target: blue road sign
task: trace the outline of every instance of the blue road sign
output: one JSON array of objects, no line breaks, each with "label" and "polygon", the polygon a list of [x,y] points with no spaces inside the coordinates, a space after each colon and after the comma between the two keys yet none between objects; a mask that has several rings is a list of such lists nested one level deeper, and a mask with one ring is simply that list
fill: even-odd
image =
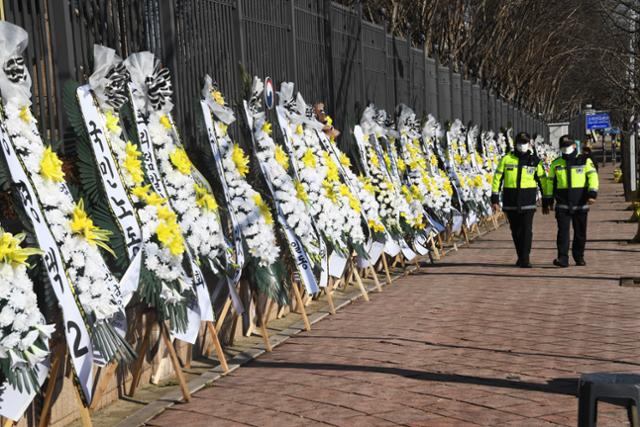
[{"label": "blue road sign", "polygon": [[600,113],[590,114],[586,115],[586,130],[606,129],[611,127],[609,113]]}]

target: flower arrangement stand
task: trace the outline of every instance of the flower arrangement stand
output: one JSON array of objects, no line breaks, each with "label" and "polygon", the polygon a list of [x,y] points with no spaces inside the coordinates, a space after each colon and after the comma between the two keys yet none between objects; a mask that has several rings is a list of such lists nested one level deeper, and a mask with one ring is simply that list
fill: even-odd
[{"label": "flower arrangement stand", "polygon": [[258,300],[257,295],[253,297],[256,311],[256,315],[258,319],[260,331],[262,336],[265,347],[265,351],[272,352],[272,346],[270,342],[269,336],[266,325],[266,319]]},{"label": "flower arrangement stand", "polygon": [[205,324],[205,331],[203,335],[203,342],[206,342],[207,331],[211,337],[211,340],[204,354],[208,357],[211,353],[212,347],[215,349],[216,355],[224,373],[228,373],[229,369],[223,349],[218,336],[216,325],[210,321],[206,321]]},{"label": "flower arrangement stand", "polygon": [[145,330],[140,347],[138,351],[138,357],[134,363],[132,371],[132,381],[128,395],[132,398],[137,387],[142,373],[143,364],[149,345],[152,331],[155,324],[159,325],[160,334],[168,352],[182,392],[184,400],[188,402],[191,398],[190,392],[176,352],[170,337],[168,328],[164,322],[158,320],[153,312],[147,312],[146,319]]},{"label": "flower arrangement stand", "polygon": [[390,285],[392,283],[386,254],[382,253],[381,257],[381,261],[385,274],[386,285]]},{"label": "flower arrangement stand", "polygon": [[463,224],[462,227],[462,233],[466,244],[468,245],[470,242],[469,236],[469,232],[465,224]]},{"label": "flower arrangement stand", "polygon": [[173,366],[177,376],[178,380],[185,402],[189,402],[191,398],[190,392],[188,387],[176,352],[169,334],[169,331],[165,323],[166,322],[158,322],[160,329],[160,334],[167,349]]},{"label": "flower arrangement stand", "polygon": [[[440,260],[441,256],[440,257],[440,252],[436,243],[434,236],[429,237],[429,243],[431,248],[431,252],[433,253],[435,260]],[[438,236],[440,238],[439,233]]]},{"label": "flower arrangement stand", "polygon": [[306,309],[302,299],[300,290],[299,286],[300,286],[299,280],[292,279],[291,283],[296,303],[295,309],[297,310],[302,317],[304,324],[304,328],[307,332],[311,330],[311,325],[307,315]]},{"label": "flower arrangement stand", "polygon": [[336,311],[333,299],[333,294],[335,282],[334,278],[331,277],[328,282],[327,286],[324,291],[325,291],[327,298],[327,300],[329,307],[330,314],[335,315]]},{"label": "flower arrangement stand", "polygon": [[144,359],[149,347],[151,335],[153,329],[154,323],[152,320],[152,312],[147,312],[146,316],[145,329],[139,349],[137,350],[138,358],[134,362],[132,369],[132,378],[128,395],[133,397],[141,376]]},{"label": "flower arrangement stand", "polygon": [[376,290],[379,292],[382,292],[382,287],[377,275],[377,273],[373,265],[367,267],[365,271],[368,271],[371,275],[373,279],[376,286]]},{"label": "flower arrangement stand", "polygon": [[[67,348],[65,344],[61,342],[51,353],[52,363],[47,384],[43,398],[43,404],[39,418],[38,427],[44,427],[49,425],[50,412],[53,402],[53,396],[56,388],[57,378],[60,367],[65,365],[67,361]],[[93,427],[89,410],[82,398],[74,381],[73,390],[78,403],[81,420],[82,427]]]},{"label": "flower arrangement stand", "polygon": [[355,278],[355,283],[359,289],[361,293],[364,300],[368,302],[370,300],[366,289],[363,284],[362,280],[358,272],[357,267],[354,262],[353,257],[351,257],[348,264],[349,268],[349,272],[346,281],[345,279],[345,284],[344,289],[346,289],[349,285],[353,283],[353,278]]}]

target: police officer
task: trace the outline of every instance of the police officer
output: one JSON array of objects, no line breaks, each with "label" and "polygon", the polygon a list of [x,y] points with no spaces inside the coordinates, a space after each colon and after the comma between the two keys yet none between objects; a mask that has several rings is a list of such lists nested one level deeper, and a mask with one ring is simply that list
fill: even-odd
[{"label": "police officer", "polygon": [[552,209],[555,201],[555,211],[558,228],[557,237],[557,258],[553,261],[554,265],[561,267],[569,267],[569,258],[570,228],[573,224],[574,235],[572,249],[573,258],[578,266],[586,265],[584,254],[587,236],[587,217],[589,206],[594,203],[598,195],[599,183],[597,171],[591,159],[586,154],[577,154],[575,140],[568,135],[560,137],[559,145],[562,155],[551,163],[549,174],[545,187],[543,210],[546,214]]},{"label": "police officer", "polygon": [[493,180],[491,201],[494,211],[498,211],[500,207],[500,191],[503,187],[502,208],[509,221],[511,232],[518,258],[516,265],[523,268],[531,268],[530,257],[532,242],[532,233],[533,219],[536,209],[538,187],[542,192],[545,175],[541,160],[532,151],[530,135],[525,132],[520,132],[515,139],[515,150],[504,156],[500,161],[494,175]]}]

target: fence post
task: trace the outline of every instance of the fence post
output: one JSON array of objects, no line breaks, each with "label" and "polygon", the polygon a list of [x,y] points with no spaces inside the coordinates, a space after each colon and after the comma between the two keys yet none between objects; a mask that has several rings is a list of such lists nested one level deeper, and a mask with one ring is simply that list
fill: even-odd
[{"label": "fence post", "polygon": [[331,18],[332,4],[331,0],[323,0],[324,14],[325,51],[326,62],[327,66],[328,85],[327,104],[332,115],[336,115],[336,109],[334,89],[335,89],[333,56],[332,43],[332,33]]},{"label": "fence post", "polygon": [[389,79],[388,62],[389,58],[388,47],[387,33],[388,27],[387,17],[385,13],[383,26],[384,30],[383,38],[384,58],[385,88],[384,92],[385,102],[385,111],[388,107],[390,102],[389,97],[389,92],[386,87],[388,85]]},{"label": "fence post", "polygon": [[[48,0],[48,10],[51,29],[52,49],[55,54],[56,74],[55,78],[59,93],[61,93],[64,82],[70,79],[74,79],[78,77],[74,59],[75,51],[73,47],[73,39],[70,10],[68,3],[66,1],[62,6],[57,2],[60,0]],[[64,139],[67,125],[66,115],[63,114],[62,97],[57,95],[55,100],[56,106],[57,124],[59,132],[57,138]]]},{"label": "fence post", "polygon": [[[175,42],[176,38],[176,29],[175,4],[174,0],[164,2],[164,7],[159,7],[159,13],[161,33],[162,52],[163,56],[162,60],[164,64],[170,71],[173,79],[177,81],[180,76],[177,75],[178,71]],[[175,91],[173,96],[175,97]]]},{"label": "fence post", "polygon": [[[243,17],[242,4],[242,0],[236,0],[236,8],[237,12],[236,16],[237,22],[236,29],[237,27],[237,35],[236,39],[237,47],[240,52],[240,62],[243,67],[247,68],[247,62],[245,42],[244,26]],[[239,88],[241,94],[242,92],[242,81],[240,81],[240,86]]]},{"label": "fence post", "polygon": [[439,64],[440,66],[439,58],[438,45],[434,45],[433,54],[434,59],[435,63],[435,78],[436,82],[435,87],[436,102],[435,103],[436,107],[436,111],[434,112],[435,116],[440,123],[442,120],[440,109],[440,100],[439,77]]},{"label": "fence post", "polygon": [[[360,65],[360,80],[361,78],[360,87],[361,93],[360,98],[362,103],[361,108],[363,109],[358,113],[362,113],[362,112],[366,106],[366,90],[365,77],[364,54],[363,25],[363,7],[362,2],[358,2],[357,10],[358,14],[358,29],[359,47],[360,53],[359,57]],[[356,122],[357,120],[360,118],[356,118]]]},{"label": "fence post", "polygon": [[431,113],[428,109],[427,105],[428,95],[427,61],[427,51],[425,42],[423,37],[423,50],[422,48],[423,57],[422,59],[424,68],[423,73],[423,77],[424,87],[423,94],[424,98],[423,105],[423,115],[425,119]]},{"label": "fence post", "polygon": [[[407,95],[405,101],[408,105],[410,103],[412,92],[412,88],[414,87],[414,83],[415,74],[413,68],[413,63],[411,47],[411,34],[409,33],[406,37],[406,43],[408,63]],[[415,105],[413,105],[412,108],[415,108]]]},{"label": "fence post", "polygon": [[290,3],[290,29],[292,37],[292,49],[293,71],[293,80],[297,85],[299,81],[298,76],[297,46],[296,39],[296,24],[295,19],[296,17],[294,0],[288,0]]}]

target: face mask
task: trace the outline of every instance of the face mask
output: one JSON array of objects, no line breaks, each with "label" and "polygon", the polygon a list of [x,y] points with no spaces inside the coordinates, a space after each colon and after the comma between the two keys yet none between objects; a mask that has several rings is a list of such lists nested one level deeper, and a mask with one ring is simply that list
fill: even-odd
[{"label": "face mask", "polygon": [[515,146],[517,147],[516,148],[519,152],[524,153],[528,151],[530,147],[530,145],[528,144],[519,144]]},{"label": "face mask", "polygon": [[575,146],[571,145],[573,146],[565,147],[563,147],[560,149],[562,153],[568,155],[572,154],[575,150]]}]

